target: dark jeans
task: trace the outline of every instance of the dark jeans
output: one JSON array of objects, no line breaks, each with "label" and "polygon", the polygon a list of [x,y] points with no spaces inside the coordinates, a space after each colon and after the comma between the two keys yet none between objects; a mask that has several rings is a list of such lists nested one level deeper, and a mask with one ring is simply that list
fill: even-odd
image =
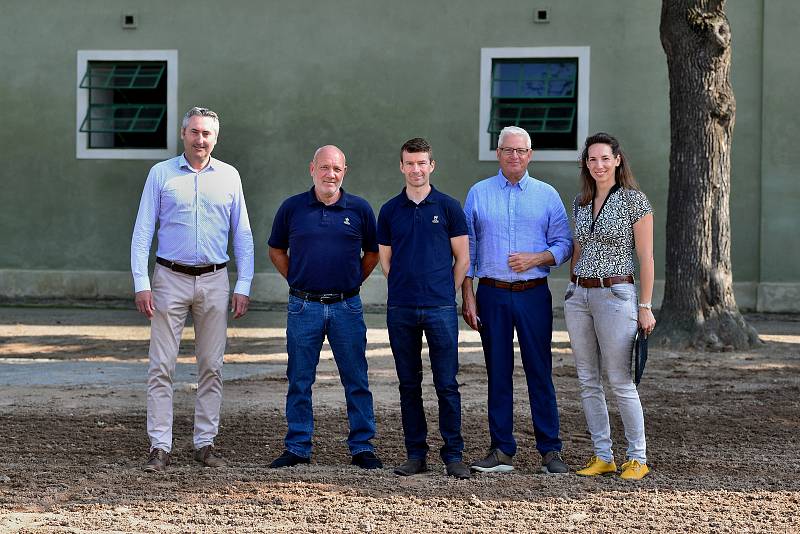
[{"label": "dark jeans", "polygon": [[513,435],[513,423],[514,401],[513,397],[514,333],[516,329],[527,386],[537,450],[543,455],[552,450],[561,451],[561,441],[559,437],[559,417],[552,377],[552,303],[549,287],[545,284],[524,291],[516,292],[483,285],[479,286],[476,297],[478,312],[482,322],[481,335],[488,376],[488,412],[491,447],[498,448],[507,455],[513,456],[516,452],[516,442]]},{"label": "dark jeans", "polygon": [[288,305],[287,332],[287,347],[288,357],[287,376],[289,384],[286,400],[286,415],[288,427],[285,443],[286,450],[303,457],[310,457],[312,449],[313,417],[312,390],[321,348],[326,334],[331,347],[345,393],[350,430],[347,441],[351,456],[360,452],[375,450],[370,442],[375,433],[375,422],[373,408],[373,398],[368,386],[366,351],[366,329],[360,297],[356,296],[334,304],[326,304],[306,301],[290,295]]},{"label": "dark jeans", "polygon": [[429,449],[426,441],[427,427],[422,398],[422,361],[421,356],[423,331],[428,344],[433,380],[438,399],[439,415],[439,427],[444,443],[440,453],[445,464],[462,460],[463,442],[461,434],[461,404],[456,377],[458,370],[458,318],[455,306],[427,307],[398,307],[390,306],[387,311],[387,322],[389,337],[398,376],[403,430],[408,457],[414,459],[424,459]]}]

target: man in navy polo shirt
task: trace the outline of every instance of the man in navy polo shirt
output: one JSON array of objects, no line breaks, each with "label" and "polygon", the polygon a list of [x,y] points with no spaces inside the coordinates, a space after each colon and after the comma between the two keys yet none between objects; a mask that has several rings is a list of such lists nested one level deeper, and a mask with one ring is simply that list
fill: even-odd
[{"label": "man in navy polo shirt", "polygon": [[400,171],[405,175],[405,189],[381,208],[378,220],[378,238],[381,266],[388,279],[387,326],[398,377],[407,460],[395,469],[396,474],[406,476],[427,471],[427,427],[422,398],[422,332],[428,341],[433,380],[439,404],[439,427],[444,443],[440,453],[448,475],[463,479],[470,478],[470,469],[462,462],[461,409],[459,387],[456,377],[458,370],[458,320],[455,302],[456,288],[460,287],[469,266],[469,243],[465,216],[458,201],[434,189],[429,182],[435,165],[430,144],[422,138],[413,138],[401,147]]},{"label": "man in navy polo shirt", "polygon": [[308,191],[291,197],[283,202],[275,216],[269,241],[269,257],[276,268],[288,281],[290,288],[286,337],[288,357],[287,376],[289,383],[286,401],[287,434],[284,441],[286,450],[269,467],[277,468],[309,463],[312,450],[313,417],[312,389],[324,337],[328,338],[345,392],[350,430],[347,441],[353,464],[365,469],[382,468],[370,441],[375,435],[373,400],[368,384],[366,352],[366,329],[359,292],[360,286],[378,263],[375,215],[364,199],[345,192],[341,187],[347,169],[344,154],[339,148],[329,145],[317,149],[309,166],[314,186]]}]

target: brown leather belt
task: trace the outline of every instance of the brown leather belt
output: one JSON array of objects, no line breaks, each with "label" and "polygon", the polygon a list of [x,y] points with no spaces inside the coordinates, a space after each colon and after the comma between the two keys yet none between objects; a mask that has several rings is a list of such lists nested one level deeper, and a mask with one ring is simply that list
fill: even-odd
[{"label": "brown leather belt", "polygon": [[173,271],[192,276],[199,276],[204,274],[218,271],[226,267],[226,263],[198,267],[196,266],[188,266],[179,264],[157,256],[156,261],[157,263],[170,269]]},{"label": "brown leather belt", "polygon": [[590,288],[609,287],[613,285],[626,283],[633,284],[635,279],[630,275],[622,276],[614,276],[603,278],[590,278],[578,277],[572,273],[571,277],[571,281],[584,288]]},{"label": "brown leather belt", "polygon": [[504,289],[517,292],[518,291],[524,291],[547,283],[546,277],[542,277],[523,281],[508,282],[497,280],[490,278],[480,278],[479,283],[480,285],[484,285],[500,289]]}]

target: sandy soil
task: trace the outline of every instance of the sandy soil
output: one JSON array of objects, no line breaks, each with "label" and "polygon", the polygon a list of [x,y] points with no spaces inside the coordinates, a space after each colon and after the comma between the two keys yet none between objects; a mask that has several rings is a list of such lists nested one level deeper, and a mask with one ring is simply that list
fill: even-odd
[{"label": "sandy soil", "polygon": [[[788,316],[750,316],[767,343],[755,351],[717,354],[653,351],[640,391],[645,409],[652,476],[634,484],[615,477],[595,479],[537,474],[540,459],[535,450],[523,373],[518,367],[515,379],[516,433],[520,445],[513,474],[476,476],[466,482],[445,478],[437,453],[436,404],[428,371],[425,391],[431,431],[431,473],[403,479],[389,469],[404,459],[396,379],[381,314],[368,315],[370,376],[378,421],[377,450],[388,468],[369,473],[350,466],[345,441],[347,427],[342,390],[329,352],[324,352],[315,389],[315,450],[312,465],[275,471],[265,467],[282,449],[285,378],[282,365],[266,366],[267,372],[242,380],[226,381],[221,433],[216,444],[232,465],[218,470],[203,469],[191,459],[192,387],[182,387],[176,392],[175,463],[166,474],[152,476],[140,471],[147,454],[144,383],[103,385],[102,362],[133,361],[146,362],[148,327],[132,310],[0,308],[0,364],[31,360],[90,360],[99,363],[95,386],[0,385],[0,532],[555,532],[800,532],[800,318]],[[575,371],[562,321],[558,321],[554,335],[554,378],[558,394],[565,459],[576,469],[592,454],[580,405]],[[487,448],[486,379],[479,340],[473,332],[462,331],[461,374],[466,460],[480,458]],[[256,311],[230,329],[228,367],[245,362],[285,363],[282,312]],[[624,457],[622,426],[612,401],[612,422],[618,457]],[[188,328],[181,359],[192,362],[192,334]]]}]

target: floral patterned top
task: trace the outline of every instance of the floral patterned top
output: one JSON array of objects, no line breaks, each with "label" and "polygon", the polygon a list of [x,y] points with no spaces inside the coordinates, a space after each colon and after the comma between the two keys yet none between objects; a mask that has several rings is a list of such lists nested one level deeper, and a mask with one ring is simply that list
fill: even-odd
[{"label": "floral patterned top", "polygon": [[593,220],[593,202],[580,207],[577,196],[573,204],[573,217],[575,228],[574,236],[581,248],[581,255],[574,269],[574,274],[580,277],[601,277],[633,275],[635,270],[633,252],[635,248],[633,228],[634,223],[653,210],[645,194],[639,191],[614,186],[610,192],[596,219]]}]

